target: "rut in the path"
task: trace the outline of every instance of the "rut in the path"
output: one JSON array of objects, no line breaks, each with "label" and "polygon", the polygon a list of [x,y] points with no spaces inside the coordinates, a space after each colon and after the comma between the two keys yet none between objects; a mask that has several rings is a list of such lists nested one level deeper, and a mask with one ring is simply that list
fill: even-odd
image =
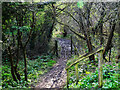
[{"label": "rut in the path", "polygon": [[57,62],[56,65],[53,66],[53,67],[47,74],[40,78],[40,79],[37,85],[36,84],[36,88],[59,88],[63,87],[66,83],[67,75],[66,74],[66,70],[65,69],[68,57],[69,55],[70,57],[70,51],[71,49],[70,44],[70,40],[62,39],[56,39],[58,40],[58,44],[61,46],[61,50],[60,53],[61,53],[60,57]]}]

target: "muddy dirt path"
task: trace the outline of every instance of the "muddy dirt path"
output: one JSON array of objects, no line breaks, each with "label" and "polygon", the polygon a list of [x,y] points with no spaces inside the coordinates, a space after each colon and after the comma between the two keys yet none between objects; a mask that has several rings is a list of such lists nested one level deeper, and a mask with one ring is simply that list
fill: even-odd
[{"label": "muddy dirt path", "polygon": [[62,39],[57,39],[58,41],[58,43],[61,48],[60,53],[59,52],[60,57],[58,58],[57,62],[52,68],[49,72],[40,78],[38,84],[34,87],[37,88],[59,88],[63,87],[66,83],[67,75],[66,74],[66,70],[65,69],[68,58],[71,56],[70,50],[71,50],[70,44],[70,40]]}]

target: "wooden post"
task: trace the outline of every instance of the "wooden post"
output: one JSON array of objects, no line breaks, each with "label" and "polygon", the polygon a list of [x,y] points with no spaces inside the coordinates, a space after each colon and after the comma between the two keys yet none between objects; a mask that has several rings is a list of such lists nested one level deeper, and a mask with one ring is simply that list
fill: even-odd
[{"label": "wooden post", "polygon": [[71,37],[71,57],[72,55],[72,35]]},{"label": "wooden post", "polygon": [[69,70],[67,68],[67,88],[69,88],[69,85],[68,87],[69,83]]},{"label": "wooden post", "polygon": [[74,52],[76,56],[77,54],[77,50],[75,46],[74,47]]},{"label": "wooden post", "polygon": [[103,53],[101,49],[100,54],[100,58],[98,64],[99,75],[98,80],[99,88],[101,88],[103,83],[103,79],[102,70],[102,65],[103,57]]},{"label": "wooden post", "polygon": [[111,50],[110,48],[109,55],[109,62],[111,62],[110,57],[111,59]]},{"label": "wooden post", "polygon": [[75,70],[76,78],[76,83],[77,85],[79,80],[78,69],[78,62],[75,66]]},{"label": "wooden post", "polygon": [[58,58],[58,49],[57,40],[55,40],[55,49],[56,55]]}]

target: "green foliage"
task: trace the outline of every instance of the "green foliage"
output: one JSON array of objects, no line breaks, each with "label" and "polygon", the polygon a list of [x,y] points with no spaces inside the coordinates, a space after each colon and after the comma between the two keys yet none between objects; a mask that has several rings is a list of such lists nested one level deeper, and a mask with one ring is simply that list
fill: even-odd
[{"label": "green foliage", "polygon": [[79,57],[77,55],[73,55],[75,56],[71,56],[73,57],[67,61],[67,66],[71,65],[72,63],[76,61]]},{"label": "green foliage", "polygon": [[82,8],[83,8],[84,4],[82,0],[81,0],[77,3],[77,7]]},{"label": "green foliage", "polygon": [[20,29],[20,31],[28,30],[32,28],[28,26],[17,27],[19,26],[12,26],[12,29]]},{"label": "green foliage", "polygon": [[12,87],[19,88],[25,88],[30,87],[31,84],[35,84],[37,82],[37,78],[39,78],[39,76],[47,72],[53,65],[54,63],[55,65],[56,61],[54,61],[52,56],[50,55],[45,56],[43,55],[44,56],[39,56],[37,59],[33,60],[28,60],[27,64],[28,76],[28,80],[26,83],[25,79],[24,74],[24,65],[23,61],[20,61],[18,65],[19,70],[18,72],[20,73],[21,77],[21,81],[20,81],[17,82],[13,81],[11,73],[11,69],[9,65],[10,64],[6,65],[3,65],[2,68],[2,87],[5,88],[14,88]]},{"label": "green foliage", "polygon": [[[85,76],[80,79],[77,85],[76,84],[76,78],[74,73],[71,73],[70,76],[71,77],[69,83],[69,88],[97,88],[98,86],[98,68],[95,69],[97,70],[93,73],[91,73]],[[117,88],[118,86],[118,75],[119,75],[117,71],[116,72],[117,66],[114,62],[112,65],[106,64],[107,65],[103,65],[103,87],[101,88]],[[65,87],[66,89],[66,86]]]}]

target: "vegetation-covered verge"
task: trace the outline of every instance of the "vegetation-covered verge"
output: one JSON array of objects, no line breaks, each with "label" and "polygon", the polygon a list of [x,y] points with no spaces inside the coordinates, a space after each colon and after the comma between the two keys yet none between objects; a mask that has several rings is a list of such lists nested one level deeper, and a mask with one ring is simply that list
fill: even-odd
[{"label": "vegetation-covered verge", "polygon": [[[98,68],[95,67],[99,66],[97,64],[95,65],[91,63],[90,65],[90,61],[87,61],[87,59],[79,63],[79,79],[78,83],[76,83],[76,79],[75,70],[74,66],[71,67],[69,71],[70,71],[70,73],[69,78],[70,76],[69,83],[69,88],[98,88],[98,70],[99,72]],[[102,88],[117,88],[117,89],[119,88],[118,83],[119,83],[118,79],[119,75],[118,67],[118,63],[114,62],[106,62],[108,63],[104,63],[103,66],[103,84]],[[95,58],[96,63],[98,63],[97,60],[97,58]],[[68,63],[69,66],[70,62],[70,60]],[[73,58],[71,59],[73,59],[77,58],[75,57]],[[67,88],[67,86],[64,87]]]},{"label": "vegetation-covered verge", "polygon": [[34,86],[37,81],[37,80],[40,76],[41,75],[46,74],[44,73],[49,72],[47,71],[51,69],[51,68],[56,62],[57,61],[53,60],[53,56],[49,55],[41,55],[43,56],[38,56],[37,58],[33,60],[29,60],[29,58],[27,61],[28,65],[27,63],[28,71],[28,81],[25,81],[24,72],[24,65],[23,61],[20,61],[18,65],[19,70],[18,72],[20,73],[21,77],[21,81],[17,81],[17,82],[13,80],[11,73],[10,65],[9,61],[8,63],[6,58],[6,62],[3,62],[4,65],[2,67],[2,87],[5,88],[31,88],[31,86]]}]

